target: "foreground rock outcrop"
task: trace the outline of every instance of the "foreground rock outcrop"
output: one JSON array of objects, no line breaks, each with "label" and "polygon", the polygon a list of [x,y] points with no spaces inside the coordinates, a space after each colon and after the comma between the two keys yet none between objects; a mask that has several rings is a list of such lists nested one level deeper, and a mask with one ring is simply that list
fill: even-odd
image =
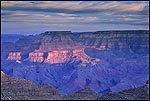
[{"label": "foreground rock outcrop", "polygon": [[50,86],[46,85],[38,85],[34,84],[30,81],[25,80],[18,78],[14,78],[7,75],[2,72],[1,73],[1,100],[148,100],[149,98],[149,84],[147,84],[144,86],[139,87],[134,89],[132,89],[117,93],[110,93],[102,95],[103,94],[97,94],[93,92],[93,91],[88,88],[85,88],[75,93],[67,95],[63,95],[59,94],[57,90]]},{"label": "foreground rock outcrop", "polygon": [[37,85],[31,82],[32,81],[23,80],[25,79],[15,78],[11,77],[1,72],[1,99],[4,100],[43,100],[50,99],[48,100],[56,99],[54,100],[58,99],[62,99],[61,95],[59,94],[57,90],[52,87],[51,87],[47,85]]},{"label": "foreground rock outcrop", "polygon": [[105,94],[97,98],[97,100],[149,100],[149,84],[146,84],[146,85],[132,89],[127,90],[117,93],[113,93]]}]

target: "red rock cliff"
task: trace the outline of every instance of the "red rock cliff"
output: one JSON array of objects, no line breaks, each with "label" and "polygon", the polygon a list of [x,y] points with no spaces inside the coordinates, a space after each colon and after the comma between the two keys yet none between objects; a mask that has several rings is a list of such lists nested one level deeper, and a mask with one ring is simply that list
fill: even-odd
[{"label": "red rock cliff", "polygon": [[10,52],[7,59],[10,60],[20,60],[21,58],[21,52]]},{"label": "red rock cliff", "polygon": [[42,62],[44,60],[43,56],[43,52],[31,52],[30,54],[29,52],[29,57],[30,61],[35,62]]}]

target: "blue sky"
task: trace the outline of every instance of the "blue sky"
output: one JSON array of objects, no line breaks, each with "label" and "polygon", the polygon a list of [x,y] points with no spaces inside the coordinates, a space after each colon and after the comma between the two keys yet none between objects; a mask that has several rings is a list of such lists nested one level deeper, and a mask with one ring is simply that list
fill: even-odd
[{"label": "blue sky", "polygon": [[1,1],[1,33],[4,34],[38,34],[46,31],[55,30],[69,30],[73,32],[88,31],[112,30],[133,30],[131,29],[138,30],[144,30],[149,28],[149,1]]}]

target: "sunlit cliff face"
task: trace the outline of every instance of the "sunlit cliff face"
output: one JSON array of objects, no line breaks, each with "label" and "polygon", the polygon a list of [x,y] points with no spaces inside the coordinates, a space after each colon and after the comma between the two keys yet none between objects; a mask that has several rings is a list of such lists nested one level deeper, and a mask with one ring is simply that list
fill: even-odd
[{"label": "sunlit cliff face", "polygon": [[38,53],[32,52],[30,54],[29,52],[29,57],[31,62],[42,62],[44,58],[43,57],[43,53],[41,52],[36,52]]},{"label": "sunlit cliff face", "polygon": [[[72,35],[71,32],[67,31],[63,31],[61,32],[57,31],[54,31],[50,32],[45,32],[44,36],[42,37],[41,42],[39,49],[29,53],[29,58],[31,62],[42,62],[50,64],[61,63],[67,62],[70,59],[72,59],[71,62],[76,61],[81,61],[84,66],[90,62],[91,62],[91,58],[85,54],[84,50],[85,48],[84,46],[79,44],[79,43],[72,40],[70,36]],[[48,55],[44,56],[45,52]]]},{"label": "sunlit cliff face", "polygon": [[[87,64],[92,63],[93,65],[97,63],[99,59],[95,59],[91,61],[91,58],[87,55],[86,55],[84,51],[85,47],[77,42],[73,41],[70,37],[71,33],[69,32],[57,32],[53,31],[55,32],[45,32],[45,35],[42,37],[40,47],[39,45],[39,49],[36,49],[28,54],[28,60],[32,62],[46,63],[50,64],[63,63],[68,61],[71,62],[80,61],[82,66],[86,66]],[[16,60],[16,61],[21,59],[21,55],[17,52],[12,52],[14,53],[10,53],[8,57],[8,60]]]},{"label": "sunlit cliff face", "polygon": [[49,64],[58,63],[62,63],[66,61],[66,59],[70,56],[68,54],[68,50],[60,50],[58,51],[48,52],[48,56],[47,57],[44,61],[46,63],[51,63]]},{"label": "sunlit cliff face", "polygon": [[85,64],[89,62],[90,62],[90,57],[85,54],[84,52],[84,48],[79,48],[81,49],[67,50],[57,50],[49,52],[47,52],[48,54],[46,58],[44,58],[44,53],[42,52],[33,52],[29,53],[29,58],[31,62],[42,62],[51,64],[58,63],[63,63],[67,61],[67,59],[69,59],[71,57],[75,57],[75,60],[71,60],[74,61],[79,61],[81,60],[83,65],[86,66]]},{"label": "sunlit cliff face", "polygon": [[[67,61],[67,59],[72,58],[70,57],[74,57],[74,61],[73,59],[72,62],[75,61],[80,61],[81,59],[82,63],[82,66],[86,66],[86,63],[87,65],[90,61],[91,63],[91,59],[88,55],[85,54],[84,49],[85,48],[79,48],[81,49],[67,50],[57,50],[49,52],[47,52],[48,54],[46,58],[44,58],[44,52],[34,51],[35,52],[30,52],[29,55],[29,60],[32,62],[37,62],[41,63],[42,62],[50,64],[61,63],[63,63]],[[8,60],[16,60],[16,62],[21,63],[19,60],[21,59],[21,52],[11,52],[10,54],[9,52]],[[94,65],[101,60],[97,59],[95,59],[95,61],[92,61],[93,62],[92,65]]]},{"label": "sunlit cliff face", "polygon": [[10,52],[8,58],[6,59],[11,60],[20,60],[21,58],[21,52]]},{"label": "sunlit cliff face", "polygon": [[[95,34],[80,34],[74,35],[69,31],[47,31],[49,32],[45,32],[40,38],[39,44],[38,48],[34,49],[28,53],[28,60],[30,60],[32,62],[48,63],[49,64],[62,63],[67,62],[69,59],[69,62],[78,61],[81,61],[84,66],[87,64],[96,64],[99,60],[94,58],[94,60],[84,52],[85,48],[90,47],[90,48],[94,48],[97,50],[118,50],[129,49],[133,51],[135,51],[139,49],[141,47],[147,47],[147,43],[146,45],[148,34],[146,33],[136,32],[132,32],[128,31],[122,32],[117,31],[111,32],[104,31],[100,32],[96,32]],[[6,59],[11,60],[21,60],[21,51],[19,52],[10,52],[8,58]],[[24,46],[19,45],[22,47],[24,48]],[[28,39],[27,42],[29,41]],[[46,56],[45,54],[46,52]]]}]

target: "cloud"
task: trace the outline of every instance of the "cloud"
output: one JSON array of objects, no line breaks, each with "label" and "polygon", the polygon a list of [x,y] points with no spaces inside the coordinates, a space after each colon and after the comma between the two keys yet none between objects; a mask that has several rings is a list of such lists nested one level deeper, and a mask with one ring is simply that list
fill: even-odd
[{"label": "cloud", "polygon": [[61,13],[57,13],[57,15],[59,15],[63,17],[82,17],[80,16],[75,14],[71,14]]},{"label": "cloud", "polygon": [[[41,20],[48,20],[58,22],[56,21],[63,22],[94,22],[98,21],[98,15],[99,13],[103,15],[103,17],[107,18],[109,20],[111,17],[108,16],[110,15],[115,18],[117,14],[122,15],[143,15],[141,16],[146,15],[145,18],[142,19],[148,18],[149,12],[149,10],[143,10],[147,5],[144,3],[133,3],[129,4],[121,2],[116,2],[118,1],[112,2],[104,2],[96,4],[92,2],[88,3],[80,2],[64,2],[44,1],[31,2],[25,1],[21,1],[17,2],[11,1],[2,1],[1,7],[2,5],[2,10],[6,10],[18,12],[20,11],[33,12],[37,12],[37,14],[16,13],[9,12],[5,13],[2,13],[2,18],[14,17],[18,18],[19,17],[25,17],[29,18],[29,15],[32,19],[34,17]],[[91,16],[87,15],[87,16],[81,14],[85,14],[98,13],[94,15],[96,16]],[[51,12],[56,14],[58,16],[50,16]],[[46,13],[45,15],[40,13],[40,12],[44,12]],[[102,21],[102,18],[101,19]]]},{"label": "cloud", "polygon": [[127,4],[119,2],[111,2],[102,4],[104,3],[99,3],[95,5],[95,4],[91,2],[89,3],[72,2],[63,2],[57,1],[59,2],[50,1],[46,1],[34,3],[28,2],[26,1],[22,2],[2,1],[2,3],[1,5],[3,10],[8,10],[15,11],[13,10],[20,11],[28,11],[45,12],[62,13],[79,13],[98,13],[106,11],[121,12],[126,12],[139,11],[143,10],[143,9],[146,5],[145,3],[131,4]]},{"label": "cloud", "polygon": [[138,18],[140,19],[136,18],[132,18],[124,17],[126,18],[122,18],[110,19],[108,21],[108,18],[106,22],[106,19],[99,22],[94,23],[97,24],[95,23],[100,24],[101,23],[106,24],[113,24],[126,25],[136,25],[134,26],[138,25],[136,26],[147,25],[148,27],[149,23],[149,19],[142,19]]},{"label": "cloud", "polygon": [[[138,18],[130,16],[126,17],[122,17],[106,18],[108,17],[104,18],[91,17],[87,16],[89,17],[72,17],[72,15],[67,16],[69,15],[59,14],[64,16],[66,17],[58,16],[57,17],[53,16],[40,14],[30,14],[14,13],[4,13],[2,16],[2,22],[9,23],[20,23],[39,24],[55,26],[57,25],[60,26],[67,26],[71,24],[78,25],[82,25],[87,26],[87,24],[90,24],[91,26],[95,25],[110,24],[120,24],[124,25],[122,24],[131,25],[147,25],[149,24],[149,20],[148,18],[142,19],[144,18]],[[10,17],[9,19],[6,17]],[[5,19],[6,18],[8,19]]]},{"label": "cloud", "polygon": [[59,14],[58,12],[58,15],[62,15],[60,16],[55,16],[40,14],[36,14],[22,13],[8,12],[10,13],[6,12],[8,13],[2,13],[2,21],[5,22],[14,22],[14,21],[18,22],[22,22],[31,23],[31,22],[38,23],[81,23],[90,22],[88,23],[94,22],[98,20],[96,17],[92,17],[86,16],[88,17],[75,16],[71,14],[65,14],[61,13]]},{"label": "cloud", "polygon": [[137,1],[139,2],[127,1],[122,2],[114,1],[102,1],[104,2],[97,1],[91,2],[93,1],[69,1],[71,2],[65,1],[17,1],[19,2],[13,1],[2,1],[1,4],[1,18],[3,25],[8,26],[15,24],[16,28],[19,27],[19,28],[27,26],[42,26],[43,25],[43,29],[45,29],[44,27],[49,28],[62,29],[60,28],[71,29],[79,29],[84,28],[85,30],[90,29],[99,28],[104,29],[111,28],[111,24],[113,26],[117,26],[116,29],[119,29],[118,25],[119,26],[125,26],[127,30],[127,28],[140,28],[138,27],[145,28],[142,26],[149,26],[149,7],[148,2],[143,2]]}]

